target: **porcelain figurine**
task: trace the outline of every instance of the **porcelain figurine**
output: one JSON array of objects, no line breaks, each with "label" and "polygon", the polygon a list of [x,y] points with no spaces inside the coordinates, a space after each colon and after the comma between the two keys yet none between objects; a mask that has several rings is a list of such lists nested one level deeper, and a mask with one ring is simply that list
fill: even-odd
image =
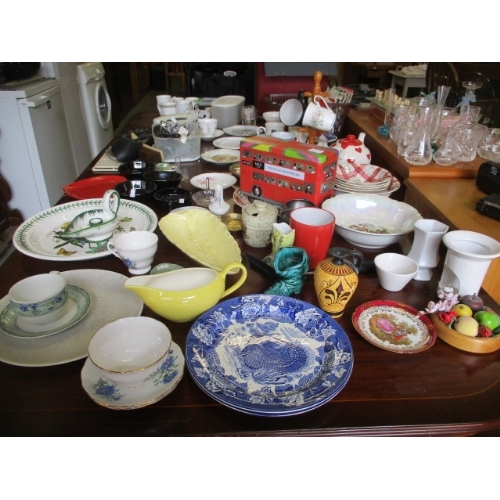
[{"label": "porcelain figurine", "polygon": [[117,215],[120,204],[120,198],[119,193],[115,190],[108,190],[104,195],[102,203],[102,208],[97,208],[83,212],[75,217],[67,227],[60,233],[60,237],[66,239],[84,239],[89,242],[107,242],[111,237],[118,224],[118,220]]},{"label": "porcelain figurine", "polygon": [[358,277],[359,269],[363,261],[363,256],[359,251],[346,249],[339,247],[334,247],[329,250],[330,257],[321,261],[315,269],[314,274],[314,284],[316,293],[320,307],[334,318],[339,318],[343,315],[346,305],[353,295],[358,285],[359,279]]},{"label": "porcelain figurine", "polygon": [[265,291],[265,294],[288,296],[300,293],[305,280],[306,273],[309,268],[309,259],[304,249],[297,247],[287,247],[279,250],[274,259],[273,266],[276,273],[280,278],[275,284]]}]

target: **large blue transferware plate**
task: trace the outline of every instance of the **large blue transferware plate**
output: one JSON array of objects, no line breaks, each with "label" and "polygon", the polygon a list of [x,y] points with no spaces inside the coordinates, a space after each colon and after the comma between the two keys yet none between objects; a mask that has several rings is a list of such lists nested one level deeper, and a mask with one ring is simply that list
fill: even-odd
[{"label": "large blue transferware plate", "polygon": [[191,375],[200,388],[217,401],[236,410],[255,415],[266,416],[283,416],[299,414],[321,406],[333,398],[341,391],[348,381],[353,369],[353,355],[350,341],[340,325],[322,310],[306,302],[288,297],[269,295],[247,295],[225,301],[215,306],[197,319],[189,332],[186,343],[186,364]]}]

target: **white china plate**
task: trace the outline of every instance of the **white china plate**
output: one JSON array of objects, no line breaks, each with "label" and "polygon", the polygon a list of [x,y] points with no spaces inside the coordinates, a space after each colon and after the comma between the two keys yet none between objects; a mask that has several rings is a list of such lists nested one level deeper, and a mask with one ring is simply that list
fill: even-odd
[{"label": "white china plate", "polygon": [[24,323],[21,317],[19,318],[14,309],[10,307],[10,304],[3,310],[0,316],[0,327],[7,333],[16,337],[27,338],[37,338],[49,336],[63,331],[73,326],[84,318],[90,308],[91,304],[90,296],[84,289],[72,285],[68,285],[68,299],[63,316],[56,321],[48,325],[39,326]]},{"label": "white china plate", "polygon": [[153,373],[150,380],[140,387],[134,388],[123,387],[108,380],[96,366],[87,358],[81,373],[82,386],[91,399],[98,404],[109,409],[122,410],[131,410],[141,408],[157,402],[165,397],[175,389],[183,376],[184,370],[184,357],[180,348],[176,343],[172,342],[165,361],[157,372]]},{"label": "white china plate", "polygon": [[219,218],[203,207],[190,207],[172,211],[161,219],[159,223],[159,228],[168,240],[195,261],[219,272],[228,264],[242,261],[241,251],[239,245]]},{"label": "white china plate", "polygon": [[288,297],[269,295],[248,295],[230,299],[215,306],[197,319],[191,328],[186,341],[186,364],[191,375],[200,388],[218,402],[239,411],[259,416],[282,416],[299,414],[321,406],[337,395],[348,382],[353,366],[353,353],[349,339],[339,324],[322,310],[306,302]]},{"label": "white china plate", "polygon": [[[69,223],[79,214],[86,211],[102,207],[102,198],[75,201],[56,206],[35,215],[19,226],[14,235],[13,242],[16,248],[21,252],[29,256],[43,260],[60,261],[80,261],[93,259],[111,255],[105,244],[100,246],[89,245],[85,240],[74,240],[65,244],[54,232],[62,230],[62,226]],[[114,234],[137,230],[144,230],[153,232],[156,228],[158,220],[156,214],[147,206],[134,201],[121,199],[117,216],[119,223]]]},{"label": "white china plate", "polygon": [[214,146],[218,148],[234,150],[239,150],[241,146],[242,139],[239,137],[225,137],[217,139],[213,142]]},{"label": "white china plate", "polygon": [[200,156],[206,161],[218,165],[229,165],[236,162],[240,161],[240,152],[230,149],[217,149],[213,150],[207,151]]},{"label": "white china plate", "polygon": [[210,141],[219,138],[223,135],[224,135],[224,131],[219,129],[218,128],[213,136],[205,136],[201,135],[201,140],[208,141]]},{"label": "white china plate", "polygon": [[228,135],[239,137],[249,137],[257,135],[258,131],[258,127],[250,125],[236,125],[228,127],[222,129]]},{"label": "white china plate", "polygon": [[234,185],[237,181],[236,177],[229,174],[221,173],[208,173],[194,176],[190,181],[193,186],[199,189],[207,189],[207,177],[209,184],[209,189],[215,189],[216,184],[220,184],[224,190]]},{"label": "white china plate", "polygon": [[[114,272],[96,269],[77,270],[65,271],[61,273],[67,283],[81,288],[87,291],[90,296],[91,304],[89,311],[83,320],[56,335],[41,338],[27,339],[13,337],[0,328],[0,361],[17,366],[49,366],[67,363],[84,358],[88,355],[88,344],[95,333],[106,324],[124,317],[139,316],[143,309],[143,301],[134,293],[123,287],[128,277]],[[10,303],[7,295],[0,302],[0,311]]]}]

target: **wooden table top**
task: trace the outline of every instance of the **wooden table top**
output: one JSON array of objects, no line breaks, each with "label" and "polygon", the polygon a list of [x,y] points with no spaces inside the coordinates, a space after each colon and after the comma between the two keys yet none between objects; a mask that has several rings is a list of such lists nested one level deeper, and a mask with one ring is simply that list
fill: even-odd
[{"label": "wooden table top", "polygon": [[[82,388],[80,376],[85,359],[48,367],[20,367],[0,362],[0,425],[5,436],[186,436],[211,435],[257,436],[270,435],[423,435],[468,435],[500,427],[500,353],[477,355],[458,350],[438,339],[430,349],[417,354],[396,354],[376,347],[364,340],[352,327],[351,316],[356,307],[365,302],[378,299],[396,300],[422,310],[430,299],[434,301],[439,269],[430,282],[413,281],[401,292],[386,292],[380,287],[372,266],[367,271],[360,274],[359,286],[339,322],[352,344],[354,363],[353,372],[346,386],[334,399],[314,410],[300,415],[276,418],[261,417],[244,414],[219,404],[200,389],[187,371],[176,389],[163,400],[141,409],[130,411],[116,411],[104,408],[92,401]],[[56,263],[33,258],[15,251],[1,268],[0,292],[4,297],[12,285],[25,277],[55,269],[62,271],[74,269],[104,269],[127,275],[126,269],[121,261],[112,255],[90,261]],[[159,245],[154,263],[174,262],[186,267],[198,265],[171,244],[158,229]],[[243,257],[249,273],[245,284],[231,296],[262,293],[273,283],[252,268]],[[173,339],[183,350],[191,323],[178,324],[162,319],[145,307],[142,314],[163,321],[172,331]],[[214,166],[202,160],[181,166],[183,173],[190,176],[203,172],[214,171]],[[240,233],[232,233],[243,253],[262,258],[270,252],[269,248],[257,249],[246,246]],[[298,298],[317,305],[312,279],[309,276]],[[331,245],[349,247],[339,236],[334,235]],[[371,262],[375,253],[363,250],[366,261]],[[151,204],[160,219],[166,214]],[[485,296],[487,303],[498,311],[498,306]],[[187,179],[180,186],[192,189]],[[90,166],[82,176],[91,176]],[[211,143],[204,143],[203,149],[212,148]],[[72,201],[65,196],[60,202]],[[399,251],[399,246],[387,250]]]}]

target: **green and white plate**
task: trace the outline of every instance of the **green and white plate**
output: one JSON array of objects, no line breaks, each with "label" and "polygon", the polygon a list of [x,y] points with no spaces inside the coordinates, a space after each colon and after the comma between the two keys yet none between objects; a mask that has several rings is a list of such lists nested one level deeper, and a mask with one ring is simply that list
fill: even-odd
[{"label": "green and white plate", "polygon": [[72,285],[68,285],[68,300],[65,306],[66,310],[62,317],[55,322],[48,325],[38,326],[25,324],[18,316],[15,310],[9,304],[2,312],[0,316],[0,327],[7,333],[15,337],[28,338],[36,338],[49,336],[63,331],[73,326],[85,317],[90,308],[91,302],[89,294],[82,288]]},{"label": "green and white plate", "polygon": [[[80,200],[56,206],[35,215],[19,226],[14,235],[13,242],[15,247],[21,252],[29,256],[43,260],[60,261],[83,261],[103,257],[112,254],[107,248],[107,242],[90,242],[82,238],[74,238],[70,240],[61,239],[58,235],[75,217],[83,212],[102,207],[102,198]],[[147,206],[131,200],[121,199],[117,217],[119,222],[114,234],[138,230],[155,231],[158,221],[156,214]]]}]

